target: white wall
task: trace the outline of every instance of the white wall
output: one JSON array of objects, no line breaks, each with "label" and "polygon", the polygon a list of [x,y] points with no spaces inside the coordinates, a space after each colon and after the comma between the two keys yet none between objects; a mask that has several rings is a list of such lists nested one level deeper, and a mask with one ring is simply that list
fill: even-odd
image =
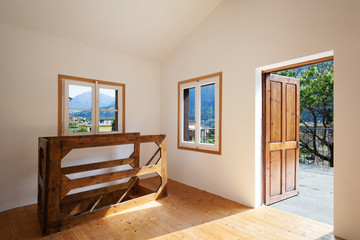
[{"label": "white wall", "polygon": [[[160,64],[114,53],[75,42],[49,36],[33,31],[0,24],[0,157],[0,211],[16,207],[35,203],[37,198],[37,138],[43,136],[53,136],[57,134],[57,74],[64,74],[122,83],[126,83],[126,132],[133,132],[138,131],[142,134],[158,134],[160,129],[160,88]],[[90,153],[96,153],[90,161],[105,160],[111,160],[130,152],[119,153],[118,149],[110,147]],[[79,151],[74,154],[80,157],[80,161],[84,161],[84,151]],[[146,150],[152,147],[145,147],[144,155],[150,155]],[[88,151],[86,161],[89,161],[89,153]],[[70,164],[67,159],[66,164]]]},{"label": "white wall", "polygon": [[[255,152],[255,68],[330,50],[335,50],[335,223],[335,234],[347,239],[355,239],[359,236],[360,208],[358,201],[360,197],[360,189],[357,185],[360,181],[360,160],[358,156],[358,140],[360,131],[357,127],[360,118],[358,90],[360,86],[358,75],[360,48],[360,4],[355,1],[335,1],[323,0],[291,1],[285,0],[279,1],[225,0],[212,13],[161,66],[161,131],[167,134],[169,177],[182,182],[220,195],[250,206],[256,206],[258,202],[256,189]],[[191,78],[213,73],[223,71],[223,154],[219,156],[177,149],[177,82]]]},{"label": "white wall", "polygon": [[[358,90],[360,86],[358,75],[360,48],[360,4],[355,1],[316,0],[288,1],[225,0],[183,43],[161,66],[161,85],[159,64],[121,55],[75,42],[49,36],[33,31],[0,24],[0,197],[0,211],[36,202],[37,148],[37,137],[57,134],[57,73],[126,83],[126,132],[139,131],[144,134],[163,132],[167,134],[169,177],[251,206],[256,206],[255,140],[255,68],[328,50],[335,49],[335,234],[347,239],[356,239],[360,234],[358,226],[360,211],[359,199],[360,163],[357,152],[359,132],[357,128],[360,118]],[[223,155],[219,156],[176,149],[177,131],[177,81],[223,71]]]}]

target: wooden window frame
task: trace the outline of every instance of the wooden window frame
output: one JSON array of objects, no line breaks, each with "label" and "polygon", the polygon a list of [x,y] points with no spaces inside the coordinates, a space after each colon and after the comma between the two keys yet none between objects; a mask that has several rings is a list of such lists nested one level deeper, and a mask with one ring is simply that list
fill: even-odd
[{"label": "wooden window frame", "polygon": [[[121,121],[122,125],[121,130],[115,132],[125,133],[125,84],[92,79],[73,76],[59,74],[58,77],[58,136],[76,135],[97,134],[113,134],[115,131],[109,132],[98,132],[98,129],[95,129],[95,131],[90,133],[81,133],[71,134],[64,132],[66,130],[63,126],[63,120],[66,112],[68,112],[64,103],[66,96],[67,90],[65,89],[66,81],[70,83],[74,83],[80,85],[89,86],[95,84],[96,88],[93,88],[92,109],[97,109],[98,112],[100,112],[99,106],[99,102],[94,99],[98,99],[99,93],[95,90],[101,88],[115,89],[122,88],[121,105],[118,106],[122,108],[117,111],[121,114]],[[95,113],[93,111],[93,127],[98,126],[97,119],[98,121],[98,116],[95,116]]]},{"label": "wooden window frame", "polygon": [[[178,149],[194,151],[213,154],[222,155],[222,72],[219,72],[211,74],[178,82],[178,119],[177,128],[178,132],[177,141],[177,145]],[[183,135],[182,127],[183,123],[182,98],[183,95],[182,90],[190,87],[190,85],[194,85],[199,89],[201,85],[196,83],[206,80],[210,80],[212,78],[217,78],[216,81],[210,81],[215,83],[215,133],[215,137],[216,141],[215,147],[200,143],[195,136],[195,144],[190,144],[182,141]],[[197,105],[196,101],[200,101],[200,96],[199,91],[196,91],[195,96],[195,105],[201,106],[199,102]],[[199,127],[195,127],[195,135],[199,135]],[[195,113],[195,119],[199,118],[198,114]],[[197,121],[196,126],[200,125],[200,121]],[[196,106],[195,108],[201,111]]]}]

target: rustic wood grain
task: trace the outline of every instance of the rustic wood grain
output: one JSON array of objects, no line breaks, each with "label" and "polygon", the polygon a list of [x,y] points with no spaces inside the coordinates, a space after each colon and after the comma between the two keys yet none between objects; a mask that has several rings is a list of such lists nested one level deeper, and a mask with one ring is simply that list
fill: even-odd
[{"label": "rustic wood grain", "polygon": [[299,141],[300,102],[299,95],[300,81],[294,78],[281,76],[273,74],[267,74],[265,81],[265,135],[265,145],[264,149],[265,167],[265,202],[267,205],[293,196],[298,194],[298,171],[299,151],[297,142]]},{"label": "rustic wood grain", "polygon": [[[47,137],[39,138],[38,209],[42,233],[46,235],[86,221],[91,218],[97,218],[104,215],[108,216],[138,205],[166,196],[167,171],[166,170],[166,150],[165,135],[148,135],[142,136],[138,133],[126,133],[122,134],[97,135],[75,136]],[[117,145],[123,144],[134,144],[134,151],[129,158],[65,167],[61,169],[61,161],[72,149]],[[148,162],[149,163],[153,160],[154,156],[160,152],[160,160],[154,165],[139,167],[140,157],[140,144],[145,142],[155,142],[159,148]],[[133,167],[130,169],[85,177],[72,179],[67,175],[72,173],[84,172],[117,166],[127,164]],[[161,180],[160,186],[154,191],[148,191],[142,187],[139,191],[139,176],[145,175],[156,172]],[[70,190],[113,181],[126,178],[130,178],[134,180],[124,183],[89,190],[67,195]],[[126,201],[118,203],[116,202],[120,197]]]},{"label": "rustic wood grain", "polygon": [[133,164],[135,159],[133,158],[124,158],[126,159],[110,160],[112,161],[99,162],[88,164],[74,166],[66,167],[62,168],[61,171],[64,174],[69,174],[87,171],[99,169],[104,168],[113,167],[127,164],[131,165]]},{"label": "rustic wood grain", "polygon": [[[301,217],[268,207],[253,209],[213,194],[168,179],[168,197],[133,208],[115,215],[93,221],[87,221],[80,225],[43,238],[46,239],[63,240],[118,239],[219,239],[277,239],[300,240],[317,239],[342,240],[332,235],[333,227],[329,225]],[[36,211],[36,204],[0,213],[0,237],[5,240],[20,239],[43,239],[41,234]],[[159,183],[153,178],[142,180],[141,184],[148,188],[153,188]]]}]

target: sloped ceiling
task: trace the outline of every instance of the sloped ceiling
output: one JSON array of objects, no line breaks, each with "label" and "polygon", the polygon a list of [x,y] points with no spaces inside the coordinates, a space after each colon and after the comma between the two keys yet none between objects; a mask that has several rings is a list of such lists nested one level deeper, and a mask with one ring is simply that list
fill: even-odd
[{"label": "sloped ceiling", "polygon": [[222,0],[0,0],[0,22],[31,29],[59,37],[70,39],[95,46],[104,47],[121,53],[154,61],[160,62],[168,56],[183,40]]}]

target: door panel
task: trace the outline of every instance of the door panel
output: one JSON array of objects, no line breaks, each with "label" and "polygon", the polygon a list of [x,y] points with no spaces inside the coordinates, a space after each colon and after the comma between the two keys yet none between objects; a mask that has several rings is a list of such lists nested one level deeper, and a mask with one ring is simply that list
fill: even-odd
[{"label": "door panel", "polygon": [[285,162],[286,176],[286,192],[292,191],[295,190],[295,179],[296,163],[295,165],[296,159],[296,149],[290,149],[286,150]]},{"label": "door panel", "polygon": [[297,142],[299,141],[299,128],[300,112],[299,91],[300,83],[298,79],[286,77],[271,74],[266,76],[265,128],[265,175],[266,205],[271,204],[298,194],[298,169],[299,151]]},{"label": "door panel", "polygon": [[271,153],[271,158],[270,165],[271,173],[270,188],[271,196],[276,196],[280,194],[281,194],[281,151],[274,151],[272,152]]},{"label": "door panel", "polygon": [[297,123],[296,120],[296,87],[297,86],[293,85],[286,84],[286,141],[296,141],[296,127],[295,127]]},{"label": "door panel", "polygon": [[281,91],[281,83],[273,82],[271,84],[271,97],[270,102],[271,108],[270,106],[271,111],[270,115],[271,119],[271,126],[270,130],[271,134],[271,142],[280,142],[281,140],[281,135],[282,131],[281,126],[281,120],[282,116],[281,111],[281,103],[282,101],[281,96],[282,98]]}]

